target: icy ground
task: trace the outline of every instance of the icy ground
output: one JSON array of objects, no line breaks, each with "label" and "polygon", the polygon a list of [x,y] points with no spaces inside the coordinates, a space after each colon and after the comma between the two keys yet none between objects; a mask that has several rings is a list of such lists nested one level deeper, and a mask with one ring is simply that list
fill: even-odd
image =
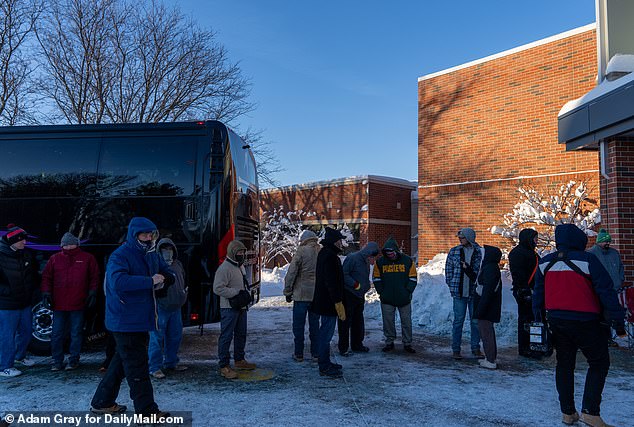
[{"label": "icy ground", "polygon": [[[500,348],[499,369],[491,372],[478,367],[475,359],[453,361],[450,356],[449,326],[443,323],[450,323],[450,299],[442,280],[440,264],[432,262],[419,272],[419,283],[414,300],[414,346],[419,352],[414,355],[405,354],[397,341],[396,351],[388,354],[381,353],[382,340],[380,309],[374,295],[368,297],[365,343],[371,348],[370,353],[341,358],[336,351],[336,334],[333,343],[335,359],[344,366],[344,379],[335,380],[319,377],[316,363],[308,361],[297,363],[292,360],[291,306],[281,296],[283,269],[264,276],[262,301],[249,311],[249,335],[247,343],[247,359],[257,363],[260,368],[254,374],[235,381],[224,380],[217,373],[216,347],[219,324],[207,325],[201,337],[197,328],[186,328],[180,359],[191,369],[153,382],[156,400],[162,409],[172,411],[192,411],[194,426],[250,425],[295,426],[367,425],[386,426],[561,426],[554,381],[554,358],[539,362],[519,359],[513,346],[513,317],[507,308],[500,329],[505,346]],[[73,372],[50,373],[50,359],[41,359],[35,367],[25,369],[25,375],[0,381],[0,410],[86,410],[100,377],[97,371],[102,354],[85,354],[80,369]],[[634,362],[632,352],[621,349],[611,349],[612,365],[603,396],[602,413],[607,421],[620,427],[634,425]],[[586,364],[580,356],[576,378],[577,402],[580,406]],[[132,407],[125,382],[117,402]],[[469,355],[468,338],[465,333],[462,352]],[[513,307],[504,293],[505,307]]]}]

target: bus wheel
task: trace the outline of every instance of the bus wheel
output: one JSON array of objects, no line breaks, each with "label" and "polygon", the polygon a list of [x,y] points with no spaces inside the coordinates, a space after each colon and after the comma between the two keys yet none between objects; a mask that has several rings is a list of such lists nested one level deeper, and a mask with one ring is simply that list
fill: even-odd
[{"label": "bus wheel", "polygon": [[40,302],[33,307],[32,312],[32,338],[28,348],[30,352],[36,355],[50,355],[51,351],[50,344],[52,331],[53,311]]}]

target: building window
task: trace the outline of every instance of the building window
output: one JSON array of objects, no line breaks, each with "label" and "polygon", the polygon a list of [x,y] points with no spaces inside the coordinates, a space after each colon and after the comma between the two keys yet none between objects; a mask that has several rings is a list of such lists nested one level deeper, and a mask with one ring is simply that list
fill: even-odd
[{"label": "building window", "polygon": [[332,202],[329,201],[327,204],[327,208],[330,209],[332,208]]},{"label": "building window", "polygon": [[399,201],[400,202],[396,202],[396,209],[401,209],[401,202]]}]

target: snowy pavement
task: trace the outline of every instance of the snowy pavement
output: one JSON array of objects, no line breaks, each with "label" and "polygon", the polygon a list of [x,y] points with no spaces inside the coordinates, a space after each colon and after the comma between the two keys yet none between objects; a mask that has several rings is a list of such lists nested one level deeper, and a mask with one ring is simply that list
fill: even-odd
[{"label": "snowy pavement", "polygon": [[[194,426],[251,425],[292,426],[351,425],[524,426],[561,426],[554,382],[554,358],[540,362],[518,359],[513,348],[502,348],[499,371],[489,371],[478,367],[475,360],[452,361],[450,355],[448,338],[425,334],[415,327],[414,346],[420,351],[414,355],[405,354],[399,345],[393,353],[385,354],[380,351],[382,336],[380,323],[372,319],[368,322],[366,343],[371,349],[370,353],[336,358],[344,367],[344,379],[335,380],[319,377],[316,363],[307,361],[300,363],[292,361],[291,309],[280,297],[269,297],[249,312],[249,336],[247,344],[247,359],[259,364],[262,379],[272,375],[269,380],[224,380],[217,373],[216,342],[220,325],[208,325],[201,337],[197,328],[186,328],[181,360],[191,368],[187,371],[173,374],[162,380],[153,380],[156,399],[162,409],[173,411],[192,411]],[[87,354],[76,372],[50,372],[50,359],[42,359],[37,366],[26,369],[25,375],[0,381],[0,408],[6,411],[23,410],[77,411],[86,409],[100,377],[97,371],[102,354]],[[634,418],[634,372],[631,352],[617,349],[612,352],[614,359],[604,394],[603,413],[607,420],[619,426],[631,426]],[[580,361],[577,379],[577,402],[580,402],[585,363]],[[132,407],[127,386],[123,385],[118,402]]]},{"label": "snowy pavement", "polygon": [[[395,352],[381,353],[382,339],[380,305],[374,291],[366,297],[366,343],[372,351],[345,358],[337,355],[335,334],[332,347],[336,362],[343,364],[344,379],[329,379],[319,376],[317,364],[311,361],[295,362],[291,359],[293,340],[291,329],[292,310],[282,295],[284,268],[267,272],[263,275],[262,300],[249,311],[247,350],[247,359],[258,364],[259,369],[234,381],[224,380],[217,372],[217,343],[219,324],[206,325],[202,336],[197,328],[185,328],[180,360],[191,368],[187,371],[171,374],[163,380],[153,379],[155,398],[162,409],[170,411],[192,411],[193,426],[365,426],[561,426],[561,421],[554,381],[554,357],[543,361],[526,360],[518,357],[514,346],[516,330],[515,306],[507,282],[504,289],[502,322],[496,326],[500,343],[499,370],[491,371],[480,368],[475,359],[453,360],[450,352],[451,300],[443,277],[444,257],[440,255],[426,266],[419,268],[418,285],[413,297],[414,346],[419,352],[413,355],[404,353],[398,341]],[[82,356],[82,366],[74,372],[50,372],[50,358],[40,359],[36,366],[25,369],[25,376],[0,380],[0,411],[86,411],[100,378],[98,370],[103,354],[88,353]],[[611,348],[612,365],[603,396],[602,413],[607,421],[619,427],[634,425],[634,352]],[[580,407],[586,364],[580,355],[576,379],[576,401]],[[127,386],[124,382],[118,402],[132,408]],[[470,354],[466,330],[463,339],[463,354]]]}]

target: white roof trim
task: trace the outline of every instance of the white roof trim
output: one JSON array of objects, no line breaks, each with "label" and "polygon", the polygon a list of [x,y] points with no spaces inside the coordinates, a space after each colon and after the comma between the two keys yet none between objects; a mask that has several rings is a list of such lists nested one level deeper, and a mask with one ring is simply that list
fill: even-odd
[{"label": "white roof trim", "polygon": [[506,56],[525,50],[549,43],[589,31],[596,28],[596,23],[593,23],[580,27],[561,33],[533,42],[498,53],[446,69],[419,77],[418,82],[456,71],[462,69],[474,66],[486,62]]},{"label": "white roof trim", "polygon": [[366,181],[382,183],[408,188],[415,189],[417,188],[417,182],[393,177],[374,175],[363,175],[359,176],[354,176],[329,180],[325,180],[285,186],[269,188],[261,190],[261,192],[273,192],[278,191],[303,189],[348,184]]}]

